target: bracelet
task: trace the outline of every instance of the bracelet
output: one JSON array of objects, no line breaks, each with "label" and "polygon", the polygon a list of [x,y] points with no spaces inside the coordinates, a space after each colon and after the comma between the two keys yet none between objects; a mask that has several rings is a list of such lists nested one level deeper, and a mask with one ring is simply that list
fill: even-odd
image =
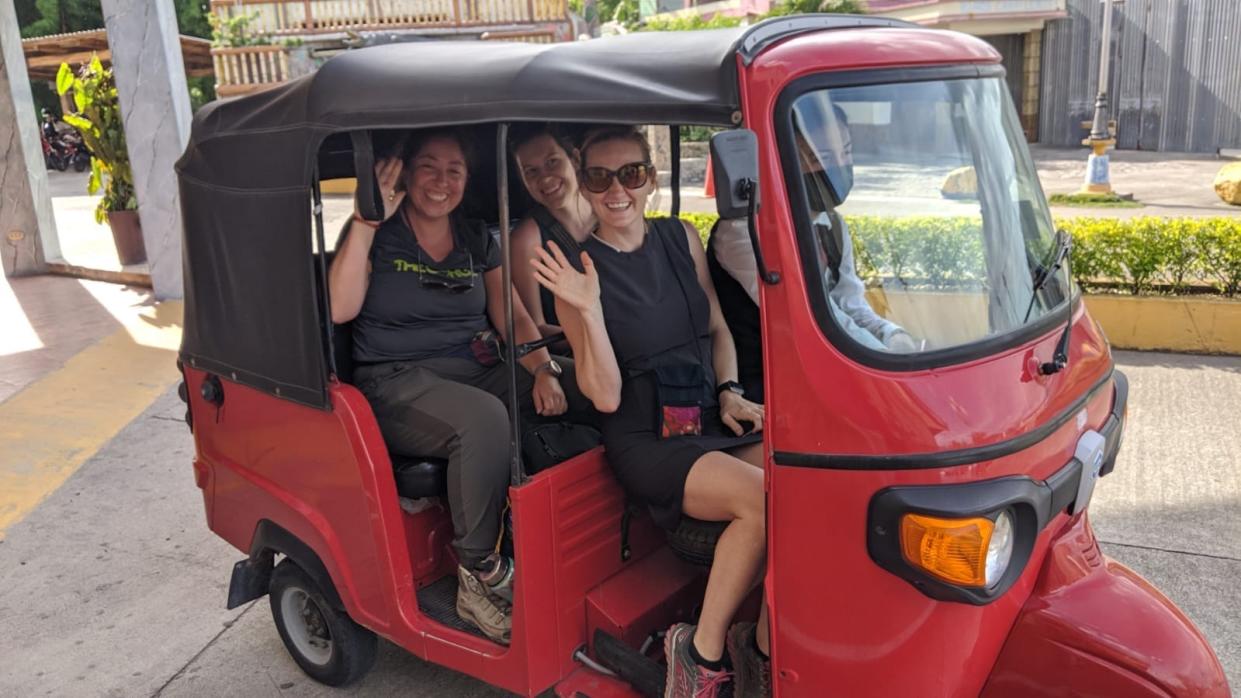
[{"label": "bracelet", "polygon": [[377,229],[382,225],[383,221],[375,222],[361,217],[359,213],[355,212],[352,217],[352,220],[362,224],[373,229]]}]

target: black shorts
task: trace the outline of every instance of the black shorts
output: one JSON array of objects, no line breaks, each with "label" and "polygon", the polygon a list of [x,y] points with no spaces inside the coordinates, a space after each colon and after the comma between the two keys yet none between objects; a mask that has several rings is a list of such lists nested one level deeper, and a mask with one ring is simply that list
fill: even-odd
[{"label": "black shorts", "polygon": [[738,437],[721,421],[718,406],[713,405],[703,409],[702,435],[662,438],[656,429],[657,392],[654,380],[648,374],[628,379],[623,384],[619,409],[604,420],[602,432],[608,461],[626,493],[648,507],[656,523],[666,529],[676,529],[681,519],[685,484],[691,467],[706,453],[725,450],[762,441],[761,432]]}]

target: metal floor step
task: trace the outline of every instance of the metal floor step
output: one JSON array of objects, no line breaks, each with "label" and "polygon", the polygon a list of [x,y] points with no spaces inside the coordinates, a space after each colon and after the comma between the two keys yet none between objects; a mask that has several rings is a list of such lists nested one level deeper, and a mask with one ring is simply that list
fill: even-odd
[{"label": "metal floor step", "polygon": [[456,611],[456,601],[458,582],[455,573],[445,576],[433,583],[417,590],[416,595],[419,609],[430,618],[446,626],[487,639],[480,629],[460,618]]}]

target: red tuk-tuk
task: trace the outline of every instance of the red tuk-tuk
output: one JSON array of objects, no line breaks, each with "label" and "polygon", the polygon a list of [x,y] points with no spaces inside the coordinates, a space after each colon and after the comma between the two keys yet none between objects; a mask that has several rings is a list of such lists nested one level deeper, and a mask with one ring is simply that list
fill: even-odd
[{"label": "red tuk-tuk", "polygon": [[[511,187],[505,139],[509,123],[528,121],[669,125],[675,164],[680,125],[716,126],[713,173],[721,212],[747,220],[759,272],[767,422],[764,438],[769,552],[761,592],[770,606],[773,689],[778,696],[1228,696],[1223,670],[1203,636],[1177,608],[1142,578],[1101,554],[1086,512],[1095,481],[1113,469],[1125,426],[1127,383],[1067,276],[1068,239],[1054,231],[994,49],[978,39],[880,18],[806,15],[727,30],[634,34],[575,43],[427,42],[387,45],[341,54],[313,75],[252,96],[213,103],[199,112],[178,170],[185,227],[185,331],[179,362],[197,451],[192,465],[210,529],[247,555],[233,570],[229,608],[269,594],[282,640],[309,675],[334,684],[358,679],[373,663],[378,635],[425,659],[522,695],[628,695],[662,690],[648,653],[654,633],[694,614],[705,571],[678,556],[646,515],[631,513],[599,447],[530,476],[514,454],[510,495],[516,569],[511,646],[500,646],[470,631],[454,614],[455,574],[442,462],[389,455],[367,400],[350,382],[348,327],[332,326],[325,276],[332,249],[324,230],[320,180],[356,176],[362,214],[373,208],[375,143],[397,130],[463,124],[493,147],[472,179],[474,212],[498,228],[507,273],[510,221],[520,214],[520,184]],[[829,206],[850,222],[855,260],[869,303],[918,341],[900,352],[858,339],[823,282],[829,263],[798,155],[831,120],[848,120],[855,166],[832,174]],[[965,193],[939,191],[944,177],[965,171]],[[523,432],[517,423],[509,436],[515,455]],[[680,196],[674,163],[673,214]]]}]

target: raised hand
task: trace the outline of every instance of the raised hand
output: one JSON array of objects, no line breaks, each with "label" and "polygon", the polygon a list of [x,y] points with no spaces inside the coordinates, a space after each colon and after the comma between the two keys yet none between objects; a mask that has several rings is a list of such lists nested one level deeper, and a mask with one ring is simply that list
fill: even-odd
[{"label": "raised hand", "polygon": [[380,192],[383,205],[383,217],[385,221],[392,217],[399,210],[407,192],[398,189],[403,168],[403,164],[399,157],[389,157],[381,160],[375,164],[376,182]]},{"label": "raised hand", "polygon": [[545,246],[549,249],[537,248],[537,257],[531,260],[536,280],[558,298],[579,311],[586,312],[598,306],[600,297],[600,288],[598,274],[588,254],[583,251],[580,257],[584,272],[579,272],[571,265],[558,245],[550,241]]}]

